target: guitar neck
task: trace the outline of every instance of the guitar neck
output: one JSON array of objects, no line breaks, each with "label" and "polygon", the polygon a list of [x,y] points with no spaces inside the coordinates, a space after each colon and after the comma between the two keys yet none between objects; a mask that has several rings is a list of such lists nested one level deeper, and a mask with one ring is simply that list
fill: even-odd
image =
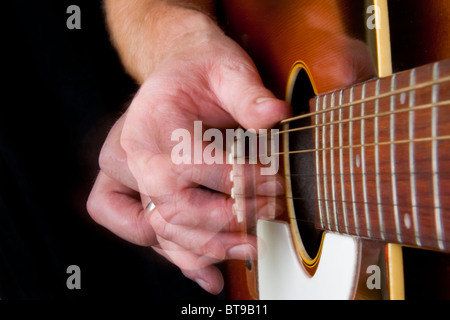
[{"label": "guitar neck", "polygon": [[310,101],[311,118],[314,137],[318,201],[317,205],[316,226],[322,229],[377,240],[446,251],[450,251],[450,114],[450,60],[418,68],[381,79],[375,79],[355,86],[318,96]]}]

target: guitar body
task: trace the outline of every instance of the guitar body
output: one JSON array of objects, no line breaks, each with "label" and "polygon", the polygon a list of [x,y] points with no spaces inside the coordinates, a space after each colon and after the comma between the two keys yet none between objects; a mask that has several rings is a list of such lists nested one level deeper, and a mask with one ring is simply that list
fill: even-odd
[{"label": "guitar body", "polygon": [[[401,73],[413,68],[450,58],[450,24],[447,18],[450,13],[450,3],[446,0],[421,1],[417,0],[361,1],[337,0],[315,1],[240,0],[226,0],[222,9],[227,19],[224,23],[234,39],[238,40],[255,61],[265,83],[278,97],[287,99],[293,107],[295,116],[318,112],[323,102],[323,108],[333,108],[334,104],[323,99],[315,105],[311,102],[312,97],[334,91],[337,95],[328,95],[337,103],[339,90],[373,79],[378,79]],[[398,244],[389,242],[390,237],[371,237],[368,229],[355,227],[344,235],[338,216],[319,221],[319,212],[332,207],[332,203],[345,202],[342,198],[320,204],[318,200],[327,196],[319,186],[333,194],[337,192],[328,186],[335,182],[331,179],[316,180],[340,164],[331,162],[326,165],[317,161],[326,153],[315,152],[296,155],[294,159],[284,156],[287,193],[287,213],[275,221],[259,221],[256,230],[264,251],[258,261],[232,262],[228,265],[228,295],[234,299],[450,299],[450,256],[447,249],[415,245],[414,241]],[[283,152],[311,148],[334,149],[319,143],[319,136],[325,135],[324,131],[313,130],[282,136]],[[351,164],[341,162],[342,180],[335,188],[340,192],[361,199],[361,211],[370,197],[365,190],[373,191],[375,184],[364,187],[364,192],[350,186],[350,181],[342,177],[354,175],[353,169],[361,164],[361,155],[351,156]],[[305,118],[298,121],[282,124],[282,132],[289,131],[293,125],[300,127],[312,124]],[[365,94],[366,85],[347,92]],[[310,178],[296,179],[294,176],[310,172]],[[401,223],[410,229],[409,213]],[[329,223],[329,229],[319,226]],[[383,127],[382,122],[371,125]],[[364,141],[358,140],[357,144],[364,145]],[[377,152],[385,151],[381,145]],[[400,187],[397,194],[403,195]],[[295,199],[314,199],[309,201]]]}]

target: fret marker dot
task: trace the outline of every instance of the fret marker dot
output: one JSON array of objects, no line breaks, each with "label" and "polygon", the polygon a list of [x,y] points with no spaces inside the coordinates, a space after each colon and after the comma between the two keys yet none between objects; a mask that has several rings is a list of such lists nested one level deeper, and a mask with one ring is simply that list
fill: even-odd
[{"label": "fret marker dot", "polygon": [[405,213],[404,216],[404,223],[407,229],[411,229],[412,224],[410,215],[409,213]]},{"label": "fret marker dot", "polygon": [[356,164],[357,168],[360,168],[361,164],[361,158],[359,154],[357,154],[356,157]]}]

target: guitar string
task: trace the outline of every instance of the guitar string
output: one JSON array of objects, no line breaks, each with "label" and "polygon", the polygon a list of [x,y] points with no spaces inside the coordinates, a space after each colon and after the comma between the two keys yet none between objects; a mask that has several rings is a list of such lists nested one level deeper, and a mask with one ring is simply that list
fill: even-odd
[{"label": "guitar string", "polygon": [[[450,136],[437,136],[439,137],[422,138],[410,139],[391,142],[381,142],[376,144],[374,143],[361,145],[345,146],[329,148],[315,149],[305,150],[299,151],[283,152],[274,154],[274,155],[289,154],[304,152],[304,153],[309,152],[323,151],[341,149],[355,148],[372,146],[379,145],[387,145],[404,143],[419,142],[429,142],[435,140],[450,140]],[[335,173],[334,176],[359,176],[384,175],[391,176],[391,173],[385,173],[381,172],[377,173],[372,173],[362,172],[354,174],[346,173]],[[304,177],[331,176],[331,173],[321,174],[300,174],[287,174],[281,175],[287,177],[293,177],[297,176]],[[434,172],[428,172],[420,171],[418,172],[399,172],[395,174],[399,176],[415,174],[416,175],[431,174]],[[318,198],[316,199],[309,199],[312,200],[324,200]],[[235,176],[236,178],[241,176]],[[370,183],[373,180],[369,180]],[[350,203],[352,201],[346,201]]]},{"label": "guitar string", "polygon": [[[441,84],[450,81],[450,76],[436,80],[422,83],[422,84],[411,86],[371,97],[354,101],[314,112],[305,114],[291,118],[284,119],[278,124],[286,124],[295,121],[334,111],[338,111],[347,107],[353,106],[390,97],[419,89],[427,88],[437,84]],[[428,108],[432,108],[436,106],[449,105],[450,100],[443,101],[433,104],[429,104],[396,110],[385,112],[381,114],[373,114],[362,117],[358,117],[353,119],[347,119],[330,123],[326,123],[305,127],[286,130],[281,130],[277,132],[258,135],[261,137],[272,135],[276,135],[309,129],[342,123],[356,121],[360,120],[380,117],[399,113],[415,111]],[[316,98],[326,97],[326,96],[335,94],[338,91],[334,91],[323,95],[316,96]]]},{"label": "guitar string", "polygon": [[[397,236],[400,235],[404,236],[408,234],[404,231],[399,232],[387,230],[383,231],[376,229],[372,227],[371,231],[376,234],[380,234],[380,236],[373,236],[369,237],[364,235],[364,231],[367,231],[367,228],[356,225],[348,225],[350,231],[338,232],[342,234],[355,235],[359,234],[358,238],[365,238],[373,240],[377,239],[381,240],[381,233],[386,237],[392,237],[389,239],[385,239],[382,241],[389,242],[405,244],[410,244],[415,245],[414,235],[409,235],[410,239],[405,241],[399,242],[397,240]],[[316,223],[316,222],[309,219],[296,218],[288,218],[301,223],[310,223],[314,224],[315,228],[319,230],[326,231],[335,231],[337,227],[341,228],[342,227],[341,223],[331,222],[331,227],[327,228],[320,228]],[[422,241],[428,241],[434,243],[438,240],[446,243],[450,243],[449,239],[438,237],[434,235],[426,234],[421,234],[420,237]],[[423,248],[434,248],[437,246],[430,245],[420,246]]]},{"label": "guitar string", "polygon": [[[367,144],[363,144],[350,146],[343,146],[330,148],[314,149],[307,150],[276,153],[274,155],[301,153],[323,151],[341,149],[355,148],[372,146],[381,145],[387,145],[404,143],[419,142],[428,142],[436,140],[442,141],[443,140],[450,140],[450,136],[436,136],[438,137],[421,138],[402,140],[390,142],[383,142]],[[377,175],[381,176],[384,175],[391,176],[391,173],[385,172],[387,173],[382,172],[374,173],[360,172],[362,173],[349,174],[351,173],[335,173],[334,176],[366,176]],[[325,176],[329,177],[333,174],[329,173],[315,174],[305,174],[299,173],[297,174],[287,174],[281,175],[287,177],[310,177]],[[397,172],[396,175],[398,176],[415,174],[416,175],[432,174],[432,172],[417,171],[419,172]],[[324,200],[318,198],[316,199],[309,199],[312,200]],[[242,177],[240,176],[235,176],[235,178]],[[370,182],[373,180],[367,180]],[[352,201],[346,201],[350,203]]]},{"label": "guitar string", "polygon": [[[410,143],[428,142],[437,141],[441,141],[450,140],[450,135],[446,135],[444,136],[440,136],[423,138],[407,139],[403,140],[389,141],[374,143],[367,143],[363,144],[349,145],[334,147],[311,149],[299,150],[283,152],[271,153],[270,155],[266,154],[257,154],[257,156],[267,156],[265,157],[273,156],[289,154],[314,153],[313,152],[327,151],[345,149],[374,147],[377,146],[396,145]],[[244,159],[243,157],[238,159]]]},{"label": "guitar string", "polygon": [[297,154],[302,153],[316,152],[319,151],[325,151],[345,149],[369,147],[404,144],[407,143],[430,142],[435,141],[439,141],[450,140],[450,134],[445,136],[441,136],[426,138],[420,138],[401,140],[381,142],[376,143],[372,143],[353,145],[334,147],[323,148],[317,149],[312,149],[293,151],[274,153],[271,155]]},{"label": "guitar string", "polygon": [[[386,202],[382,202],[382,203],[374,201],[359,201],[353,200],[353,201],[332,199],[312,198],[299,197],[277,196],[269,196],[263,196],[270,199],[295,200],[318,201],[330,203],[350,204],[365,205],[365,204],[372,205],[384,205],[392,207],[394,206],[399,207],[403,207],[412,208],[412,205],[405,205],[397,204]],[[234,198],[245,199],[252,199],[254,198],[244,194],[234,194]],[[435,206],[420,205],[416,205],[413,207],[424,209],[435,209]],[[450,207],[439,206],[442,210],[450,210]]]},{"label": "guitar string", "polygon": [[[343,204],[345,203],[349,204],[354,203],[362,205],[365,203],[373,204],[374,206],[379,204],[375,202],[349,201],[330,200],[320,199],[310,199],[295,197],[283,197],[283,199],[317,200],[318,201],[339,202]],[[431,240],[429,241],[441,240],[446,242],[450,241],[449,239],[439,238],[435,236],[430,236],[426,234],[425,235],[421,234],[421,239],[424,240]],[[300,218],[296,216],[295,218],[289,217],[289,219],[305,223],[312,223],[316,225],[316,221],[312,219]],[[328,230],[332,231],[334,226],[334,230],[338,225],[340,227],[339,218],[337,222],[331,219],[329,228],[323,228],[323,230]],[[368,229],[366,228],[354,224],[348,223],[347,226],[356,231],[363,231]],[[385,236],[396,236],[400,234],[405,235],[405,231],[398,232],[386,231],[382,232]],[[417,208],[426,209],[434,209],[434,206],[416,206]],[[372,231],[380,232],[382,231],[375,228],[371,228]],[[383,203],[381,204],[392,206],[395,204]],[[445,207],[441,207],[441,209],[448,210],[450,209]],[[349,234],[354,234],[356,233],[350,232],[343,232]],[[378,239],[379,238],[375,236],[370,238]],[[407,240],[401,243],[409,243]],[[397,204],[396,206],[401,207],[405,207]],[[242,195],[236,195],[236,197],[240,197]],[[409,242],[413,243],[414,239]],[[248,198],[243,196],[240,198]],[[406,207],[410,208],[413,206],[408,206]],[[272,197],[275,198],[281,198],[279,197]],[[341,214],[339,217],[342,218]],[[391,239],[391,241],[395,238]]]},{"label": "guitar string", "polygon": [[[429,109],[437,107],[450,106],[450,100],[446,100],[437,103],[433,103],[421,105],[413,107],[400,109],[396,110],[388,111],[376,114],[371,114],[363,116],[354,117],[354,118],[335,121],[322,123],[320,124],[290,129],[285,130],[281,130],[277,132],[272,133],[272,135],[277,135],[285,133],[289,133],[301,131],[323,127],[352,122],[363,120],[371,119],[397,114],[416,111]],[[268,134],[264,134],[263,137]]]},{"label": "guitar string", "polygon": [[[355,101],[335,107],[313,113],[303,115],[281,121],[280,123],[283,124],[320,114],[344,108],[348,106],[352,106],[387,97],[391,97],[401,93],[411,91],[446,82],[450,79],[450,77],[446,77],[435,81],[423,83],[419,85],[404,88],[373,97],[368,98]],[[409,112],[434,108],[450,104],[450,100],[437,103],[423,105],[410,108],[395,110],[378,114],[368,115],[367,116],[320,124],[315,126],[305,127],[294,129],[280,131],[274,134],[286,133],[303,130],[312,129],[319,127],[335,125],[336,124],[350,122],[379,117],[406,112]],[[387,145],[416,142],[425,142],[439,140],[449,140],[450,136],[443,136],[439,137],[422,138],[367,144],[329,148],[274,153],[276,155],[311,152],[333,150],[353,148],[382,145]],[[350,203],[354,202],[358,204],[363,204],[365,203],[377,205],[380,203],[369,202],[353,201],[326,200],[324,199],[310,199],[298,197],[283,197],[286,199],[291,198],[295,200],[309,200],[335,202],[346,203]],[[415,207],[430,209],[435,208],[430,206],[417,206]],[[398,234],[395,232],[384,232],[385,235]],[[306,219],[295,219],[307,222],[314,222]],[[362,229],[355,226],[353,227],[356,229]],[[448,210],[449,208],[442,207],[443,209]],[[435,237],[430,237],[430,239],[435,239]],[[242,195],[234,195],[238,197]],[[428,238],[422,236],[423,239]]]},{"label": "guitar string", "polygon": [[[354,122],[364,120],[372,119],[397,114],[429,109],[446,106],[450,106],[450,100],[446,100],[435,103],[425,104],[413,107],[383,112],[376,114],[371,114],[354,118],[322,123],[309,126],[278,131],[273,133],[261,134],[257,137],[272,136],[279,135],[285,133],[300,132],[298,131],[310,130],[322,127]],[[427,82],[420,85],[412,86],[394,91],[374,98],[373,97],[359,100],[323,110],[280,121],[280,124],[288,123],[297,120],[328,112],[340,110],[346,107],[364,103],[368,101],[376,100],[385,97],[391,97],[400,93],[416,90],[418,88],[423,88],[431,86],[437,83],[447,82],[450,81],[450,76],[439,80]]]},{"label": "guitar string", "polygon": [[[351,176],[357,177],[360,176],[364,176],[368,177],[373,176],[390,176],[393,174],[390,172],[365,172],[347,173],[343,172],[341,173],[298,173],[282,174],[278,174],[278,176],[290,177],[311,178],[321,177],[342,176],[346,177]],[[408,180],[410,175],[429,175],[434,174],[437,172],[429,171],[397,171],[395,176],[408,176]],[[450,171],[438,171],[437,174],[447,174],[450,178]],[[245,176],[241,175],[233,175],[234,178],[245,178]],[[368,182],[373,182],[376,180],[370,180],[369,178]]]},{"label": "guitar string", "polygon": [[[331,231],[336,230],[342,226],[342,222],[339,221],[343,219],[338,219],[337,223],[332,219],[331,219],[329,228],[322,228],[317,224],[315,220],[309,218],[293,217],[289,216],[288,220],[293,220],[302,223],[307,223],[314,224],[315,228],[321,230],[327,230]],[[394,237],[390,239],[386,239],[391,242],[396,239],[399,234],[403,235],[403,236],[407,234],[405,230],[399,232],[387,230],[383,231],[375,227],[371,227],[371,231],[376,234],[380,233],[380,236],[373,236],[369,239],[381,239],[381,233],[385,236]],[[339,232],[345,234],[356,235],[356,230],[357,231],[366,231],[368,227],[362,227],[357,225],[350,222],[346,224],[349,228],[349,232]],[[430,236],[429,234],[420,234],[421,240],[428,240],[434,243],[437,239],[448,243],[450,240],[449,239],[436,237],[434,234]],[[415,240],[411,239],[412,240],[403,241],[402,243],[406,244],[408,243],[415,244]],[[360,232],[360,237],[364,238],[364,232]],[[343,218],[341,213],[338,218]],[[415,238],[412,234],[410,238]],[[430,245],[429,247],[434,247]],[[355,232],[351,232],[354,230]]]},{"label": "guitar string", "polygon": [[[393,174],[390,172],[360,172],[358,173],[352,173],[354,174],[346,173],[325,173],[327,174],[322,173],[312,174],[302,173],[298,173],[284,174],[280,176],[282,176],[288,177],[286,176],[293,177],[315,177],[319,176],[321,177],[334,175],[335,176],[350,176],[352,175],[357,177],[358,176],[377,176],[375,175],[381,176],[386,175],[390,176]],[[435,173],[436,172],[428,171],[415,171],[411,172],[407,171],[409,172],[396,172],[396,176],[404,176],[408,175],[408,179],[409,179],[409,175],[430,175]],[[440,171],[436,173],[442,174],[444,173],[449,175],[450,177],[450,171],[448,172],[447,172]],[[373,181],[371,180],[367,180],[371,182]]]},{"label": "guitar string", "polygon": [[[349,225],[349,231],[338,232],[342,234],[353,235],[355,236],[359,234],[358,238],[363,238],[371,240],[381,240],[384,242],[398,243],[406,245],[416,245],[413,234],[408,236],[412,239],[407,239],[399,243],[397,240],[398,234],[403,236],[408,235],[403,231],[398,232],[389,230],[383,231],[372,228],[371,231],[376,234],[382,234],[386,237],[383,240],[381,237],[376,235],[371,237],[365,236],[364,231],[368,230],[366,228],[355,225]],[[289,219],[297,222],[304,223],[314,224],[314,229],[322,231],[336,231],[336,227],[341,228],[341,223],[332,222],[330,228],[321,228],[315,221],[308,219],[296,218],[298,217],[293,218],[289,217]],[[422,241],[427,241],[433,243],[437,241],[442,241],[446,243],[450,243],[449,239],[437,237],[433,235],[425,234],[421,234],[420,237]],[[437,247],[430,244],[420,246],[420,248],[435,248]]]},{"label": "guitar string", "polygon": [[[433,86],[433,85],[445,83],[450,81],[450,76],[448,76],[437,80],[425,82],[417,85],[407,87],[393,91],[367,98],[353,101],[351,102],[342,104],[337,106],[322,110],[282,120],[279,124],[286,124],[291,122],[321,114],[332,111],[338,110],[343,108],[373,101],[378,100],[384,98],[392,97],[399,94],[408,92]],[[335,91],[327,94],[317,96],[318,98],[332,94],[339,91]]]}]

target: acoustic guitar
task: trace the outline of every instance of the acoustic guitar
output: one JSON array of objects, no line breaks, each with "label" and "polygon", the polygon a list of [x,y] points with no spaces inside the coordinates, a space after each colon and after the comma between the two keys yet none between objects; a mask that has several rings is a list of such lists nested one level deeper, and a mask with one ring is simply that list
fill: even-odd
[{"label": "acoustic guitar", "polygon": [[226,0],[220,8],[226,18],[221,21],[232,37],[238,40],[254,60],[267,86],[279,97],[285,97],[293,107],[294,116],[280,123],[281,156],[286,186],[286,214],[271,221],[259,220],[250,232],[255,232],[261,244],[258,260],[233,261],[228,264],[228,297],[238,299],[450,299],[450,146],[450,22],[450,2],[446,0],[320,0],[281,1],[277,0]]}]

